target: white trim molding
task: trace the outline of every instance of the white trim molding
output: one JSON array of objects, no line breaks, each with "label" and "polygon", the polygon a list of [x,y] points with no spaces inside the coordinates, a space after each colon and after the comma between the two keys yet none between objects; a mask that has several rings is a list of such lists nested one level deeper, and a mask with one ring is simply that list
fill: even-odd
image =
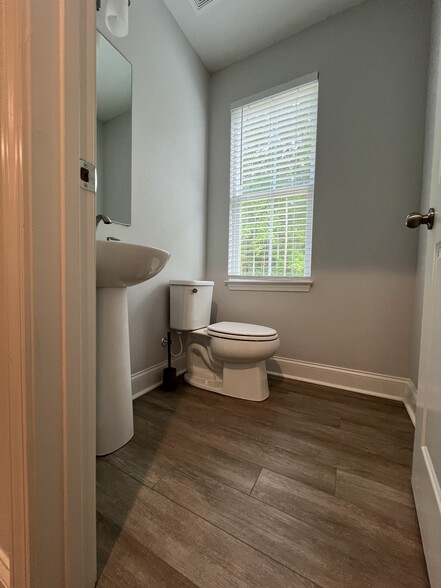
[{"label": "white trim molding", "polygon": [[267,369],[269,374],[289,379],[294,379],[342,389],[359,393],[402,401],[406,406],[409,402],[409,395],[410,379],[386,375],[320,364],[279,357],[273,357],[267,361]]},{"label": "white trim molding", "polygon": [[[132,375],[132,399],[135,399],[145,394],[158,387],[162,384],[163,369],[167,367],[167,362],[165,361]],[[173,358],[171,365],[177,369],[177,375],[180,375],[186,371],[186,354],[182,354],[177,358]]]},{"label": "white trim molding", "polygon": [[303,76],[282,84],[241,99],[231,103],[230,108],[232,110],[269,97],[295,88],[318,80],[319,78],[319,71],[307,74]]},{"label": "white trim molding", "polygon": [[405,406],[411,420],[415,427],[416,419],[417,394],[417,389],[413,381],[409,379],[406,394],[406,398],[404,401]]},{"label": "white trim molding", "polygon": [[0,102],[0,136],[2,148],[0,167],[0,262],[1,286],[0,333],[2,352],[0,360],[1,411],[6,406],[9,423],[10,481],[6,479],[11,500],[7,521],[10,544],[3,544],[9,560],[0,557],[0,585],[9,575],[9,584],[17,588],[40,586],[47,588],[71,587],[92,588],[96,581],[95,466],[95,197],[81,191],[78,179],[78,161],[80,156],[94,163],[95,114],[95,6],[89,1],[62,2],[54,9],[46,2],[23,0],[19,2],[0,2],[0,86],[8,91]]},{"label": "white trim molding", "polygon": [[[6,442],[5,454],[10,454],[2,466],[5,470],[5,477],[1,481],[11,498],[10,505],[0,504],[1,518],[9,528],[10,542],[3,544],[9,555],[0,551],[0,584],[9,587],[10,583],[25,588],[29,588],[30,545],[30,505],[28,485],[33,483],[30,452],[27,447],[33,447],[33,438],[27,428],[31,410],[31,370],[29,337],[30,283],[30,216],[31,140],[33,128],[31,114],[34,104],[31,100],[31,39],[36,36],[31,17],[31,1],[24,0],[20,3],[0,2],[0,87],[7,89],[0,100],[0,138],[2,149],[0,164],[0,294],[2,301],[0,312],[0,335],[2,352],[0,356],[0,410],[6,415],[7,429],[2,436],[2,444]],[[52,155],[47,169],[52,170]]]},{"label": "white trim molding", "polygon": [[279,279],[280,280],[270,279],[248,279],[230,278],[224,282],[228,287],[229,290],[236,291],[273,291],[285,292],[289,291],[294,292],[309,292],[312,286],[313,282],[310,280],[299,279],[295,280]]},{"label": "white trim molding", "polygon": [[[267,361],[267,373],[274,376],[308,382],[339,389],[346,390],[362,394],[386,398],[403,402],[413,424],[415,426],[416,398],[416,387],[410,379],[314,363],[274,356]],[[132,375],[132,396],[133,400],[162,385],[162,370],[167,366],[167,362],[162,362]],[[177,358],[173,358],[172,364],[177,370],[177,375],[180,375],[186,371],[186,353]]]},{"label": "white trim molding", "polygon": [[0,547],[0,586],[6,588],[10,588],[10,573],[9,560],[8,556],[7,556]]}]

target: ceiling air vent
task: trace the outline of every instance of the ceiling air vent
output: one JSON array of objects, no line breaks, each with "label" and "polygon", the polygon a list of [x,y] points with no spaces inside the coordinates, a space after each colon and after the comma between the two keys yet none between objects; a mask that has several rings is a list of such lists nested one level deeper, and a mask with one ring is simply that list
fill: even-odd
[{"label": "ceiling air vent", "polygon": [[189,0],[196,11],[197,12],[199,12],[215,1],[216,0]]}]

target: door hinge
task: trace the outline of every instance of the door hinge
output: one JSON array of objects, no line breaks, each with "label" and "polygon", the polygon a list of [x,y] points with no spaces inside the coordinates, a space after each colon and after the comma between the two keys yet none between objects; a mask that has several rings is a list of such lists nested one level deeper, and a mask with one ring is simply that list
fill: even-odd
[{"label": "door hinge", "polygon": [[80,160],[80,187],[91,192],[96,193],[96,168],[93,164],[81,159]]}]

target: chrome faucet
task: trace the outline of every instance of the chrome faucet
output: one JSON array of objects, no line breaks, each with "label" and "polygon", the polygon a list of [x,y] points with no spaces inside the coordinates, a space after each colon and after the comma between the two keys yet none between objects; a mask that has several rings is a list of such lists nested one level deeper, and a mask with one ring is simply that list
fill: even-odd
[{"label": "chrome faucet", "polygon": [[100,214],[96,216],[96,229],[101,220],[105,224],[112,224],[112,220],[106,215],[102,214]]}]

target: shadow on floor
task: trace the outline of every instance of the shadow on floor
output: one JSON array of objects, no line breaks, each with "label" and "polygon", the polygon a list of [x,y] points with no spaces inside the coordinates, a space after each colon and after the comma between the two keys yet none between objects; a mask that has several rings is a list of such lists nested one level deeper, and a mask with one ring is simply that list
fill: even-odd
[{"label": "shadow on floor", "polygon": [[[111,554],[134,504],[140,489],[145,485],[152,487],[155,481],[155,458],[161,447],[161,440],[165,438],[169,423],[173,420],[175,412],[182,399],[182,389],[179,391],[179,384],[184,382],[182,376],[178,381],[178,389],[173,392],[162,391],[160,387],[155,391],[167,397],[167,416],[154,424],[144,422],[143,415],[148,408],[147,403],[140,399],[134,401],[135,428],[134,437],[124,446],[115,452],[106,456],[97,458],[97,576],[99,580],[102,575]],[[129,484],[124,485],[124,494],[121,498],[121,488],[116,486],[123,475],[130,476]],[[144,431],[145,426],[153,426],[152,439],[148,438],[149,431]],[[133,475],[130,471],[130,460],[132,456]],[[141,438],[143,443],[138,443]],[[119,466],[124,463],[124,468]]]}]

